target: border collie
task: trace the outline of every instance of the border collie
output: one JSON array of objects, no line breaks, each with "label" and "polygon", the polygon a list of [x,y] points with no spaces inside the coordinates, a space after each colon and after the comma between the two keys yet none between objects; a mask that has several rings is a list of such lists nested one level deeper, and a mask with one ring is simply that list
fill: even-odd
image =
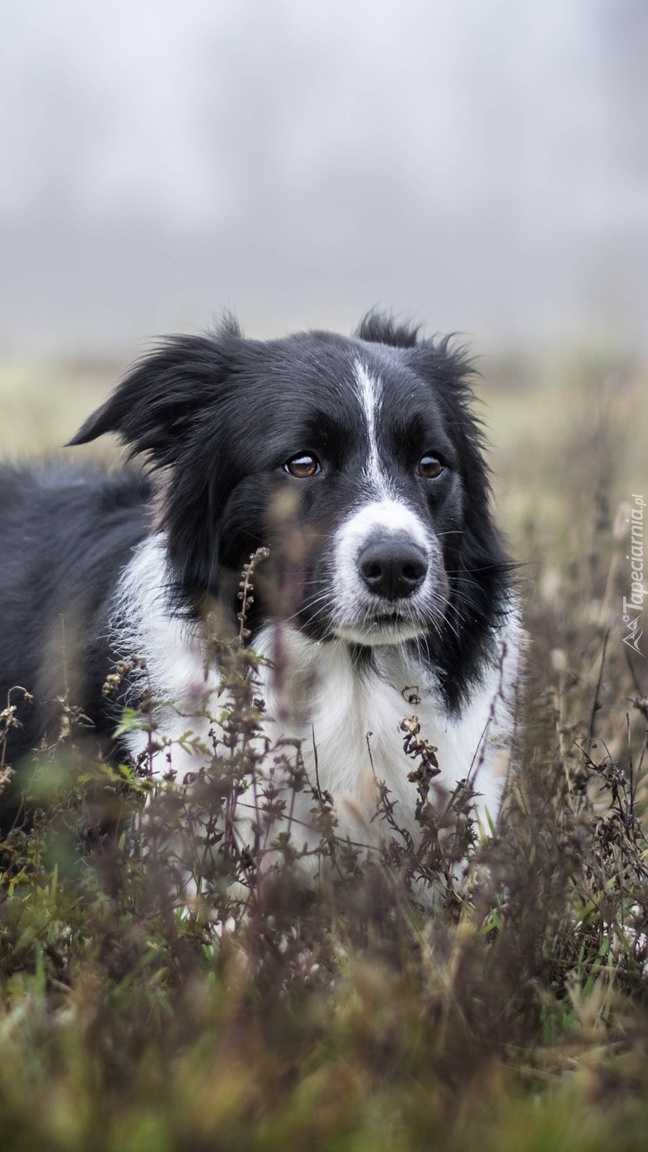
[{"label": "border collie", "polygon": [[[351,338],[320,330],[268,341],[247,340],[231,319],[209,335],[171,337],[136,366],[70,442],[79,445],[113,432],[146,467],[113,473],[69,466],[3,469],[0,515],[0,710],[16,684],[29,691],[34,701],[11,695],[21,726],[9,729],[8,762],[17,765],[47,734],[49,704],[66,690],[92,722],[98,738],[110,748],[118,717],[101,688],[118,661],[141,656],[153,698],[161,702],[157,722],[171,741],[188,729],[186,715],[203,715],[219,684],[218,668],[208,664],[204,632],[205,605],[217,604],[224,629],[236,630],[240,572],[257,548],[268,546],[247,622],[252,647],[267,659],[261,668],[269,734],[300,739],[305,763],[335,800],[341,836],[366,836],[376,807],[376,779],[386,782],[402,823],[413,828],[416,794],[402,740],[407,691],[416,690],[422,736],[437,749],[441,784],[448,789],[476,774],[477,812],[497,818],[513,721],[520,630],[508,562],[492,516],[480,426],[470,409],[470,364],[448,339],[420,339],[417,331],[371,312]],[[173,765],[179,780],[197,769],[197,756],[174,748]],[[5,827],[18,801],[15,781],[2,797]],[[125,737],[126,751],[137,757],[147,737],[136,731]],[[130,696],[143,687],[135,672]]]}]

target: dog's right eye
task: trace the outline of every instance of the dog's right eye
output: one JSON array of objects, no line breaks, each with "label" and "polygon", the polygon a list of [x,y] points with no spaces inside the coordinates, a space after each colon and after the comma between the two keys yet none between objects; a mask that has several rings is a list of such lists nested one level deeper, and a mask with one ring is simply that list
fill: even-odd
[{"label": "dog's right eye", "polygon": [[320,464],[316,456],[311,453],[300,453],[287,461],[283,466],[284,470],[294,477],[301,479],[310,478],[318,474],[321,470]]}]

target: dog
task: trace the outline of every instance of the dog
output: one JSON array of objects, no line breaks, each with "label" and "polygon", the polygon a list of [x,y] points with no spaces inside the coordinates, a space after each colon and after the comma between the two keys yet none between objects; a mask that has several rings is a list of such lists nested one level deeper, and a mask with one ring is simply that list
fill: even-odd
[{"label": "dog", "polygon": [[[67,465],[3,469],[0,517],[0,698],[16,719],[6,734],[6,762],[16,768],[47,736],[51,702],[68,693],[111,755],[141,756],[148,736],[136,728],[114,741],[118,715],[103,686],[118,662],[141,658],[126,688],[136,703],[145,681],[157,707],[157,728],[168,738],[165,762],[181,780],[197,769],[197,752],[177,746],[192,714],[205,740],[209,729],[205,714],[219,692],[219,669],[207,653],[204,632],[206,605],[217,605],[222,629],[237,632],[241,570],[263,548],[242,633],[259,657],[266,733],[299,741],[306,768],[337,804],[339,834],[358,841],[375,836],[376,781],[384,781],[404,826],[414,829],[415,792],[401,726],[413,697],[421,733],[436,752],[439,784],[451,791],[460,780],[472,779],[479,819],[490,825],[497,821],[513,730],[521,632],[511,566],[493,518],[481,427],[471,410],[471,363],[450,338],[422,339],[418,330],[372,311],[351,337],[315,330],[267,341],[246,339],[231,317],[207,335],[171,337],[140,361],[69,442],[76,446],[113,432],[143,469],[130,463],[117,473]],[[18,805],[20,772],[0,800],[7,825]]]}]

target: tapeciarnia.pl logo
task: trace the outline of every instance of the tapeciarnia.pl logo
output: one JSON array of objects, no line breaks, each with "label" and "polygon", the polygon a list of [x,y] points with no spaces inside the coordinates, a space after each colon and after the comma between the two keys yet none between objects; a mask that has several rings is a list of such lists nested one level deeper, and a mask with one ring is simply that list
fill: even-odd
[{"label": "tapeciarnia.pl logo", "polygon": [[648,593],[648,589],[644,588],[644,521],[645,501],[642,495],[633,494],[634,505],[627,520],[630,525],[630,550],[626,558],[630,563],[631,582],[630,587],[630,596],[623,596],[623,623],[627,632],[622,638],[624,643],[643,656],[639,643],[643,634],[642,624],[644,604],[644,598]]}]

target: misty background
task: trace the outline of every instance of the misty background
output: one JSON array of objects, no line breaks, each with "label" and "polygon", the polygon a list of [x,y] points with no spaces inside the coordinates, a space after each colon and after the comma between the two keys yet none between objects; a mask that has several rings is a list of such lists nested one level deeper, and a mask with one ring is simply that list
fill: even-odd
[{"label": "misty background", "polygon": [[116,354],[159,332],[201,329],[226,305],[235,310],[249,335],[277,334],[303,326],[335,326],[349,332],[366,309],[379,304],[426,323],[428,331],[462,330],[478,345],[552,339],[597,339],[645,349],[648,294],[648,7],[644,0],[331,0],[316,5],[300,0],[155,0],[117,0],[101,5],[64,0],[8,0],[3,9],[0,52],[0,352],[14,354],[83,350]]}]

